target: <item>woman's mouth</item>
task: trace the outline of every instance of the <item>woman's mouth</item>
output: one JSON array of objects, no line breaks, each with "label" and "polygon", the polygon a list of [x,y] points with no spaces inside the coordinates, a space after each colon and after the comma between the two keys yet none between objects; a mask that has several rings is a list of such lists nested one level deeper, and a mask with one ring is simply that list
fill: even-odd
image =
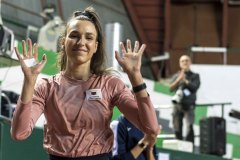
[{"label": "woman's mouth", "polygon": [[85,49],[78,48],[74,48],[73,51],[83,52],[87,52],[87,50]]}]

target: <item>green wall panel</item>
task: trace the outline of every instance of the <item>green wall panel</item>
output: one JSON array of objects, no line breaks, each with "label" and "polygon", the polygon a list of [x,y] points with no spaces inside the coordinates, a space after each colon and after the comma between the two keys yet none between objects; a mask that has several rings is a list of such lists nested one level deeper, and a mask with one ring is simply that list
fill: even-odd
[{"label": "green wall panel", "polygon": [[32,135],[30,137],[23,141],[13,141],[10,135],[10,123],[7,123],[1,120],[0,121],[0,127],[1,125],[0,133],[1,131],[0,140],[0,160],[47,160],[48,158],[47,154],[46,153],[43,148],[43,130],[39,128],[35,128],[33,131]]}]

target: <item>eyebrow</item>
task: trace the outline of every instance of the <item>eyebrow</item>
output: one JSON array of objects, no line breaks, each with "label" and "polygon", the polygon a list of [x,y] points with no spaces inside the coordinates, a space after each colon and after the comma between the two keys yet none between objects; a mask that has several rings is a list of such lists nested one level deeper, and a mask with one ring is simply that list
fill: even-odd
[{"label": "eyebrow", "polygon": [[97,35],[91,32],[86,32],[86,34],[91,35]]},{"label": "eyebrow", "polygon": [[[83,34],[87,35],[96,36],[97,36],[95,33],[91,32],[87,32]],[[72,34],[78,34],[80,33],[76,30],[73,30],[68,33],[70,34],[74,33]]]}]

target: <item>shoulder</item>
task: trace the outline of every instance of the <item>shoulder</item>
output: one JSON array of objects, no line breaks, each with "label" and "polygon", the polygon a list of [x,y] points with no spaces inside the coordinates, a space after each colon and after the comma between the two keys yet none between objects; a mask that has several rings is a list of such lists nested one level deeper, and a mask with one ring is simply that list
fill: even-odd
[{"label": "shoulder", "polygon": [[39,79],[39,83],[51,83],[55,82],[59,83],[63,76],[59,73],[51,76],[49,76],[43,77]]},{"label": "shoulder", "polygon": [[198,75],[200,74],[194,71],[190,70],[190,72],[189,70],[190,74],[194,75]]},{"label": "shoulder", "polygon": [[199,73],[193,72],[193,76],[199,79],[200,77]]},{"label": "shoulder", "polygon": [[123,98],[125,100],[129,98],[133,99],[133,95],[132,95],[131,91],[127,85],[121,78],[121,77],[115,75],[111,75],[107,74],[108,75],[103,75],[96,79],[95,80],[96,83],[100,84],[103,89],[106,90],[108,95],[111,100],[111,104],[113,105],[117,105],[117,106],[123,102]]},{"label": "shoulder", "polygon": [[49,78],[46,77],[38,79],[36,84],[35,86],[36,90],[38,88],[47,87],[49,82],[48,83],[48,79]]},{"label": "shoulder", "polygon": [[120,87],[121,88],[125,87],[125,84],[121,78],[122,77],[120,77],[116,75],[106,74],[107,75],[102,75],[101,77],[101,81],[102,81],[107,85],[111,87],[118,88]]},{"label": "shoulder", "polygon": [[42,88],[47,87],[47,88],[51,85],[53,84],[51,83],[56,83],[54,82],[59,83],[60,81],[61,75],[59,74],[55,74],[57,75],[50,76],[42,77],[38,79],[36,85],[35,84],[35,89],[40,88]]},{"label": "shoulder", "polygon": [[121,78],[122,76],[120,72],[112,68],[108,68],[104,74],[103,73],[102,77],[112,80],[122,81]]},{"label": "shoulder", "polygon": [[121,78],[121,76],[120,75],[112,74],[104,74],[100,77],[106,80],[120,81],[122,81]]},{"label": "shoulder", "polygon": [[195,72],[191,70],[190,69],[189,74],[193,77],[199,77],[199,73]]}]

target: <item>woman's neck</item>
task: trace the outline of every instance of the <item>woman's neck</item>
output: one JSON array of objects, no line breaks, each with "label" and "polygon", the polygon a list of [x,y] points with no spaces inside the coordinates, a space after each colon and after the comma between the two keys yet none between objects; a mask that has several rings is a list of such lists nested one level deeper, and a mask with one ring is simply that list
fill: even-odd
[{"label": "woman's neck", "polygon": [[63,71],[63,74],[66,76],[71,77],[69,78],[79,80],[83,80],[85,81],[89,79],[89,78],[92,74],[89,67],[85,68],[87,67],[67,67],[65,71]]}]

